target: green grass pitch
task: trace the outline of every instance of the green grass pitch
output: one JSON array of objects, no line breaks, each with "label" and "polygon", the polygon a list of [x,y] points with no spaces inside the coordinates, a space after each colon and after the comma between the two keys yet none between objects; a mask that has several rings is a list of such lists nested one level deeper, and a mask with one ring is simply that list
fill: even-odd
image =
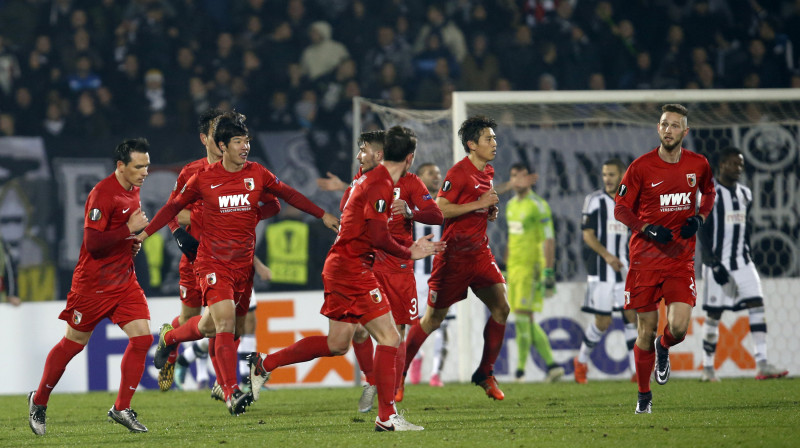
[{"label": "green grass pitch", "polygon": [[794,378],[778,380],[726,379],[714,385],[693,380],[672,379],[665,387],[654,384],[653,415],[635,415],[636,386],[626,381],[597,381],[582,386],[567,381],[555,384],[500,384],[507,397],[498,403],[487,398],[480,388],[466,384],[449,384],[442,388],[408,385],[405,400],[396,407],[403,409],[408,420],[426,427],[422,432],[374,433],[375,410],[361,415],[356,406],[362,388],[280,389],[265,391],[243,416],[231,417],[222,403],[210,398],[210,392],[140,391],[134,396],[133,407],[150,433],[131,434],[123,426],[107,421],[106,413],[115,400],[115,393],[53,394],[48,407],[47,434],[37,438],[28,427],[26,395],[0,396],[0,446],[62,446],[245,447],[349,447],[382,446],[434,447],[445,446],[492,447],[704,447],[800,446],[800,388]]}]

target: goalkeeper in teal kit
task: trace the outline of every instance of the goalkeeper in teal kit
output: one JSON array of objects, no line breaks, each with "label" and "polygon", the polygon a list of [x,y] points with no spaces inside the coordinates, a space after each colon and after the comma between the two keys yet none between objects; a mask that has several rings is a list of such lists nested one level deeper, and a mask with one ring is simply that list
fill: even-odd
[{"label": "goalkeeper in teal kit", "polygon": [[532,344],[548,366],[545,382],[554,382],[565,374],[564,368],[554,362],[550,343],[545,332],[534,319],[534,312],[541,312],[543,308],[543,298],[552,296],[555,286],[554,268],[555,250],[554,230],[551,211],[548,203],[531,189],[538,177],[523,163],[516,163],[510,169],[510,184],[516,195],[506,204],[506,218],[508,226],[508,251],[506,259],[509,303],[516,323],[516,341],[518,349],[518,367],[515,374],[518,381],[524,380],[526,362]]}]

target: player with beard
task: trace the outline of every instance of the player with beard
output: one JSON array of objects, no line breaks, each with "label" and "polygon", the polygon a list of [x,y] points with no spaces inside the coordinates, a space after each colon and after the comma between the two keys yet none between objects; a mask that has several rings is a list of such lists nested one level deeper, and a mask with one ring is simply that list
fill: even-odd
[{"label": "player with beard", "polygon": [[[650,376],[655,364],[655,381],[663,385],[668,381],[670,373],[669,348],[682,342],[687,332],[697,295],[694,273],[694,261],[696,233],[705,221],[714,204],[715,192],[711,169],[706,158],[680,146],[689,131],[686,108],[678,104],[667,104],[662,107],[662,114],[657,125],[661,145],[636,159],[628,168],[622,180],[616,196],[615,218],[633,231],[630,243],[630,268],[626,281],[624,294],[626,310],[635,309],[638,314],[638,334],[634,350],[639,394],[635,413],[651,413],[652,395],[650,388]],[[656,338],[659,302],[663,299],[666,305],[667,323],[663,330],[663,335]],[[702,193],[699,210],[696,205],[698,192]]]},{"label": "player with beard", "polygon": [[417,140],[411,129],[395,126],[387,132],[383,147],[384,161],[358,178],[345,202],[340,232],[326,259],[323,272],[324,302],[321,313],[329,319],[330,328],[327,336],[313,336],[304,338],[290,346],[270,355],[259,355],[251,374],[251,382],[254,389],[264,383],[275,368],[328,356],[340,356],[347,352],[358,324],[362,324],[378,344],[375,351],[374,371],[379,407],[375,425],[375,431],[418,431],[424,428],[409,422],[395,410],[394,401],[397,349],[400,339],[385,292],[373,271],[373,265],[381,250],[402,260],[420,259],[443,250],[445,243],[430,243],[431,236],[422,237],[411,244],[405,241],[401,245],[390,234],[389,221],[392,216],[392,202],[396,185],[407,172],[414,159]]}]

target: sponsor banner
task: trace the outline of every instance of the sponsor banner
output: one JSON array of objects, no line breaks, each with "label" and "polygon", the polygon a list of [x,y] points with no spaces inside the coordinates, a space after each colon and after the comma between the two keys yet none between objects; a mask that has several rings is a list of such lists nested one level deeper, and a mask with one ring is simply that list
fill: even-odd
[{"label": "sponsor banner", "polygon": [[[29,303],[16,307],[0,303],[0,339],[17,342],[23,334],[24,343],[7,343],[2,353],[14,367],[0,370],[0,394],[22,394],[37,388],[48,352],[63,336],[66,323],[57,319],[65,301]],[[322,304],[322,291],[256,294],[257,351],[271,353],[289,346],[304,337],[328,334],[328,320],[317,312]],[[68,366],[55,392],[60,393],[94,390],[117,391],[120,378],[120,363],[127,344],[127,337],[118,327],[105,320],[95,330],[89,344]],[[578,353],[584,329],[592,316],[579,311],[585,290],[585,283],[559,283],[556,297],[546,300],[544,312],[537,314],[537,320],[550,337],[555,360],[566,368],[568,377],[573,372],[572,359]],[[800,341],[790,336],[796,324],[797,306],[790,291],[800,290],[800,280],[767,279],[763,282],[766,304],[766,319],[769,324],[768,343],[770,360],[796,374],[800,369],[800,359],[793,354],[800,351]],[[482,332],[489,315],[484,305],[472,295],[457,305],[456,319],[449,322],[449,355],[445,361],[442,380],[468,382],[479,361],[483,346]],[[275,369],[269,383],[273,387],[311,387],[350,386],[359,380],[352,350],[342,357],[324,358]],[[719,377],[751,377],[756,375],[747,312],[725,312],[721,324],[716,363]],[[588,376],[590,380],[630,378],[621,320],[616,313],[612,327],[592,353]],[[697,303],[686,340],[671,350],[671,367],[674,377],[699,377],[702,359],[702,326],[705,315]],[[507,325],[504,345],[495,366],[495,374],[501,383],[513,381],[517,360],[513,317]],[[170,322],[181,308],[176,298],[149,298],[154,338],[162,322]],[[534,349],[525,368],[527,381],[544,380],[546,367]],[[148,355],[140,389],[157,389],[157,371],[153,365],[155,342]],[[430,376],[432,348],[437,336],[434,332],[423,345],[422,381],[427,382]],[[187,387],[191,388],[195,382],[189,377]]]}]

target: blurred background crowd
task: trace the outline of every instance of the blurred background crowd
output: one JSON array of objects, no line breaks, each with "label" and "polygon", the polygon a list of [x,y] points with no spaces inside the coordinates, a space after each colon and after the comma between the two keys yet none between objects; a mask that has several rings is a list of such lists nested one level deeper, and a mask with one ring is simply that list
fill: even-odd
[{"label": "blurred background crowd", "polygon": [[351,100],[353,96],[381,99],[396,107],[448,108],[451,91],[522,90],[761,88],[800,86],[792,43],[800,41],[800,1],[769,0],[315,0],[0,0],[0,136],[44,136],[49,151],[74,154],[90,140],[143,134],[162,150],[156,161],[170,164],[194,158],[193,147],[175,141],[193,130],[197,114],[210,107],[234,108],[247,115],[250,127],[257,131],[306,129],[316,157],[342,151],[351,156]]}]

